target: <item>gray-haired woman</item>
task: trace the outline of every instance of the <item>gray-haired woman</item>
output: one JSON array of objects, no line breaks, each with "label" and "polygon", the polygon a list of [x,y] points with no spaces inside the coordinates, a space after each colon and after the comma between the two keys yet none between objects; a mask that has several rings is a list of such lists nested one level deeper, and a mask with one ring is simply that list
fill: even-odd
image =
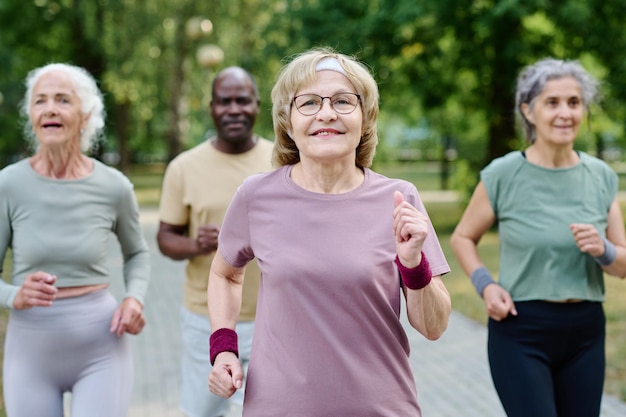
[{"label": "gray-haired woman", "polygon": [[[599,415],[605,368],[605,319],[602,306],[604,295],[603,273],[621,277],[626,276],[626,235],[620,207],[616,198],[618,181],[615,173],[605,162],[573,148],[581,123],[597,93],[597,83],[578,62],[544,59],[524,69],[517,80],[516,109],[529,146],[523,151],[515,151],[493,161],[481,171],[479,183],[451,239],[453,249],[464,271],[469,275],[479,295],[484,299],[489,317],[488,351],[492,377],[501,401],[508,416],[558,416],[595,417]],[[498,282],[494,280],[479,256],[477,245],[483,235],[497,220],[500,242],[500,266]]]},{"label": "gray-haired woman", "polygon": [[[11,309],[6,337],[3,372],[6,409],[9,417],[63,416],[63,393],[72,392],[71,413],[73,417],[126,417],[132,392],[133,370],[131,351],[127,334],[139,334],[145,323],[142,311],[149,278],[149,253],[140,225],[138,208],[130,181],[119,172],[84,154],[104,128],[104,110],[102,96],[92,76],[80,67],[54,63],[34,70],[28,74],[22,111],[26,118],[25,129],[27,137],[32,138],[36,149],[34,155],[0,170],[0,260],[4,259],[9,247],[12,251],[12,275],[9,282],[0,281],[0,306]],[[119,242],[124,259],[125,298],[119,304],[107,289],[112,278],[108,270],[109,242],[114,235]]]}]

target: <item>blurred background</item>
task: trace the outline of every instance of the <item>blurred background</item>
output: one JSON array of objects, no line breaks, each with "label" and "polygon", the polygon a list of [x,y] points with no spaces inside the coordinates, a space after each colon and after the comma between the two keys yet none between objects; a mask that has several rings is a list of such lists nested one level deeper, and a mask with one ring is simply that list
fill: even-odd
[{"label": "blurred background", "polygon": [[126,172],[133,164],[163,162],[204,139],[212,128],[207,112],[211,80],[217,71],[228,65],[242,65],[258,79],[263,109],[256,130],[267,138],[272,138],[269,91],[285,58],[316,45],[329,45],[344,53],[354,55],[371,67],[381,89],[380,145],[376,161],[432,161],[440,163],[440,187],[467,190],[475,184],[475,172],[493,158],[522,145],[513,117],[513,90],[516,75],[523,66],[546,56],[580,60],[603,84],[604,99],[601,106],[593,109],[592,124],[583,127],[578,147],[616,163],[622,160],[626,106],[626,36],[622,33],[626,4],[623,0],[422,0],[349,0],[0,0],[0,167],[22,157],[30,151],[22,138],[18,106],[24,92],[23,81],[29,70],[50,62],[66,62],[85,67],[97,78],[108,102],[107,138],[94,155]]},{"label": "blurred background", "polygon": [[[176,154],[202,141],[214,131],[208,112],[211,82],[217,70],[237,64],[249,70],[257,80],[261,97],[261,111],[255,131],[272,140],[270,91],[286,59],[313,46],[330,46],[345,54],[353,55],[370,67],[381,89],[380,143],[373,167],[382,173],[411,180],[422,193],[453,270],[446,279],[456,309],[483,323],[485,319],[484,307],[453,258],[447,240],[482,169],[491,159],[524,146],[513,116],[515,78],[522,67],[544,57],[577,59],[602,82],[603,99],[582,127],[576,148],[605,159],[620,174],[620,190],[626,189],[625,139],[626,107],[626,37],[624,30],[625,0],[131,0],[0,0],[0,168],[31,154],[22,134],[22,121],[17,110],[25,90],[23,80],[31,69],[52,62],[66,62],[84,67],[96,77],[105,96],[107,109],[106,138],[94,152],[94,156],[130,175],[142,206],[157,206],[164,167]],[[626,400],[626,283],[607,277],[607,390]],[[498,235],[489,233],[480,244],[492,271],[498,271]],[[6,312],[0,313],[0,339],[6,316]],[[5,258],[5,279],[11,269]]]}]

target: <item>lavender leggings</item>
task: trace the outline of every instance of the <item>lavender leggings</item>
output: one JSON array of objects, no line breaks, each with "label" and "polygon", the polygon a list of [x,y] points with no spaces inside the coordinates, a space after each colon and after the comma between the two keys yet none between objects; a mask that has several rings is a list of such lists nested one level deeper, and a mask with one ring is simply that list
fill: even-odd
[{"label": "lavender leggings", "polygon": [[51,307],[37,307],[27,310],[11,310],[6,336],[3,369],[5,403],[8,417],[31,417],[36,416],[63,417],[63,392],[72,392],[71,417],[122,417],[127,415],[132,392],[133,368],[131,349],[127,334],[120,338],[109,332],[110,322],[118,303],[108,290],[104,289],[79,297],[56,300]]}]

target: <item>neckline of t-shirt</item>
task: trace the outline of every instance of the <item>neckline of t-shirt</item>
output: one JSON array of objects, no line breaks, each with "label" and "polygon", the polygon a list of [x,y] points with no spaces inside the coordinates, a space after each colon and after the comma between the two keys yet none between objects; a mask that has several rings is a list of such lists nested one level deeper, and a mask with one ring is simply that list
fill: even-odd
[{"label": "neckline of t-shirt", "polygon": [[545,167],[535,164],[529,161],[525,156],[521,150],[519,153],[519,157],[523,159],[524,163],[528,166],[532,167],[532,168],[547,172],[565,172],[578,169],[583,166],[584,161],[584,157],[582,152],[577,151],[579,157],[579,161],[575,164],[570,166],[564,167],[557,167],[553,168]]},{"label": "neckline of t-shirt", "polygon": [[29,158],[26,158],[20,162],[24,163],[26,165],[26,169],[33,177],[43,181],[59,184],[60,183],[78,183],[88,181],[95,175],[96,168],[97,170],[99,161],[93,158],[89,158],[93,161],[93,168],[89,174],[83,177],[79,178],[72,179],[56,178],[47,177],[36,172],[33,168],[30,163]]},{"label": "neckline of t-shirt", "polygon": [[286,165],[283,174],[284,181],[289,188],[301,195],[321,200],[344,200],[350,198],[363,192],[370,179],[371,175],[370,176],[371,170],[368,168],[363,168],[364,174],[364,178],[361,184],[354,189],[344,193],[336,194],[329,194],[319,193],[307,190],[299,186],[292,180],[290,175],[294,165]]},{"label": "neckline of t-shirt", "polygon": [[218,149],[214,145],[214,141],[217,140],[217,136],[213,136],[209,137],[201,143],[207,148],[212,155],[217,155],[226,159],[243,159],[257,156],[255,153],[256,152],[263,147],[258,145],[264,140],[261,136],[255,134],[256,141],[252,147],[245,152],[237,153],[230,153],[224,152]]}]

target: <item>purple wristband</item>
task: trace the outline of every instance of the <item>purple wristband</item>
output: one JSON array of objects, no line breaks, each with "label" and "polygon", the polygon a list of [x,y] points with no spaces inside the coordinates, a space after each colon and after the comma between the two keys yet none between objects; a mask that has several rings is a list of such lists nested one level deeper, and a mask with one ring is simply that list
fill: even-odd
[{"label": "purple wristband", "polygon": [[432,274],[429,263],[424,253],[422,252],[422,258],[420,264],[413,268],[408,268],[401,264],[397,254],[395,260],[396,264],[400,273],[403,285],[408,288],[414,290],[422,289],[429,284],[432,278]]},{"label": "purple wristband", "polygon": [[234,330],[226,328],[220,328],[212,333],[209,340],[210,360],[211,365],[213,365],[218,354],[224,352],[233,352],[238,358],[238,341],[237,334]]}]

